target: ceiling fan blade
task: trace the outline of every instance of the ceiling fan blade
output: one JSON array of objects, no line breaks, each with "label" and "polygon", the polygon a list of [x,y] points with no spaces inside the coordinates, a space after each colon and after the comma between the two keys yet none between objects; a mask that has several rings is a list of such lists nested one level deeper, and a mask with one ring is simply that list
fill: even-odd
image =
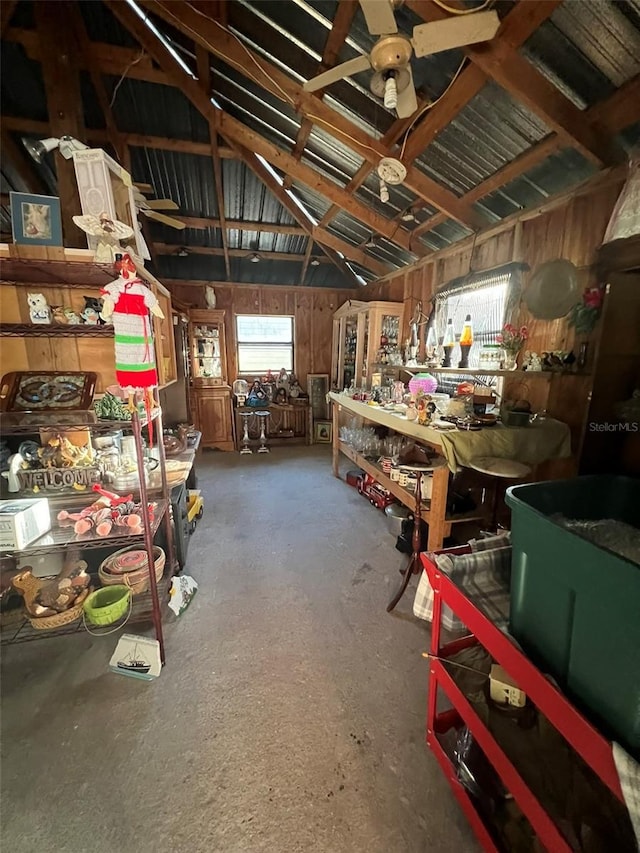
[{"label": "ceiling fan blade", "polygon": [[359,56],[335,67],[315,77],[304,83],[303,88],[306,91],[316,91],[324,88],[332,83],[344,78],[360,72],[369,70],[372,67],[368,56]]},{"label": "ceiling fan blade", "polygon": [[402,91],[398,92],[396,110],[398,118],[402,119],[411,117],[418,107],[416,94],[410,65],[407,65],[406,70],[409,76],[409,83]]},{"label": "ceiling fan blade", "polygon": [[182,230],[186,227],[184,223],[174,218],[152,210],[141,209],[141,212],[150,219],[161,223],[178,230]]},{"label": "ceiling fan blade", "polygon": [[500,19],[495,11],[485,11],[470,15],[450,18],[443,20],[416,26],[413,31],[412,43],[416,57],[421,57],[447,50],[489,40],[494,37],[500,26]]},{"label": "ceiling fan blade", "polygon": [[370,34],[373,35],[382,35],[397,33],[397,25],[395,20],[394,11],[392,0],[359,0],[362,11]]},{"label": "ceiling fan blade", "polygon": [[173,200],[169,199],[155,199],[153,200],[147,200],[146,203],[147,207],[154,210],[178,210],[179,206]]},{"label": "ceiling fan blade", "polygon": [[144,194],[153,194],[154,191],[152,186],[148,183],[144,183],[134,182],[134,187]]}]

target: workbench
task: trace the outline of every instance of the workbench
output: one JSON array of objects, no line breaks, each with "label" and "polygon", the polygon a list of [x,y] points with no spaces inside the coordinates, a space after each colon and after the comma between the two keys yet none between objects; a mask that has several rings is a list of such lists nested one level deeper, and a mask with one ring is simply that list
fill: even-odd
[{"label": "workbench", "polygon": [[450,536],[453,524],[483,519],[485,515],[477,511],[451,516],[446,512],[450,472],[457,473],[474,456],[497,456],[503,458],[516,458],[534,467],[549,458],[564,457],[570,454],[570,429],[562,422],[550,419],[525,427],[506,427],[499,425],[475,432],[443,431],[408,420],[404,415],[354,399],[343,393],[330,392],[329,397],[332,407],[332,459],[334,476],[339,477],[339,457],[341,453],[374,478],[399,501],[413,511],[415,506],[415,495],[383,473],[380,466],[340,440],[340,417],[346,413],[414,439],[421,444],[431,447],[447,459],[448,466],[434,470],[430,501],[424,503],[421,517],[428,525],[428,550],[438,550],[443,547],[444,538]]}]

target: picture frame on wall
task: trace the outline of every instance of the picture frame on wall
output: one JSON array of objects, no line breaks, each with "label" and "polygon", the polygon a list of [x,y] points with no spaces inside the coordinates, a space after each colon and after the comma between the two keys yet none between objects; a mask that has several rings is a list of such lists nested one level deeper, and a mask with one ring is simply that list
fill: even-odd
[{"label": "picture frame on wall", "polygon": [[326,398],[329,391],[329,374],[307,374],[307,391],[314,421],[319,420],[326,420],[328,417],[328,407]]},{"label": "picture frame on wall", "polygon": [[57,197],[24,193],[10,192],[10,203],[13,239],[16,244],[37,246],[62,247],[63,242],[60,201]]},{"label": "picture frame on wall", "polygon": [[314,443],[332,443],[332,423],[329,421],[317,421],[314,425]]}]

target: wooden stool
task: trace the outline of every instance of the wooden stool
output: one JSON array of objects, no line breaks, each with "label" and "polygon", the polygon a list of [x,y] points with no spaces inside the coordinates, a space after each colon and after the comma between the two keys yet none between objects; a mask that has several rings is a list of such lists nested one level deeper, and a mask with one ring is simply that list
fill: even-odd
[{"label": "wooden stool", "polygon": [[416,473],[416,484],[414,518],[414,525],[412,539],[412,554],[408,565],[402,573],[402,578],[396,591],[386,608],[388,613],[392,611],[405,593],[412,575],[419,574],[422,569],[420,562],[421,531],[423,522],[421,515],[422,507],[422,475],[447,465],[445,457],[437,456],[428,463],[399,463],[399,472]]},{"label": "wooden stool", "polygon": [[[531,472],[531,467],[518,461],[499,457],[477,457],[470,460],[469,467],[478,472],[492,478],[493,492],[492,507],[490,523],[492,531],[497,531],[497,519],[500,491],[500,480],[522,480],[527,478]],[[508,483],[504,483],[505,490]]]}]

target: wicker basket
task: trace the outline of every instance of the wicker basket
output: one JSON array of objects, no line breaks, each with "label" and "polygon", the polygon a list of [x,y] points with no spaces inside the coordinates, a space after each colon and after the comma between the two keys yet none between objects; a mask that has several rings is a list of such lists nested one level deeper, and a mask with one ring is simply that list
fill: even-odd
[{"label": "wicker basket", "polygon": [[32,627],[37,630],[53,630],[72,623],[80,618],[82,614],[84,601],[92,591],[91,587],[87,588],[81,592],[73,606],[65,611],[48,616],[38,617],[33,616],[30,612],[36,597],[43,583],[48,582],[49,578],[42,579],[34,577],[30,571],[25,571],[13,578],[13,586],[23,594],[26,615]]},{"label": "wicker basket", "polygon": [[[103,586],[122,584],[129,586],[133,595],[137,595],[147,590],[149,586],[149,578],[146,555],[146,551],[138,546],[129,547],[119,550],[109,555],[101,564],[98,571],[99,578]],[[137,552],[141,554],[140,566],[130,571],[114,570],[114,566],[120,558]],[[161,580],[164,570],[166,558],[164,551],[158,546],[153,546],[156,582]]]}]

